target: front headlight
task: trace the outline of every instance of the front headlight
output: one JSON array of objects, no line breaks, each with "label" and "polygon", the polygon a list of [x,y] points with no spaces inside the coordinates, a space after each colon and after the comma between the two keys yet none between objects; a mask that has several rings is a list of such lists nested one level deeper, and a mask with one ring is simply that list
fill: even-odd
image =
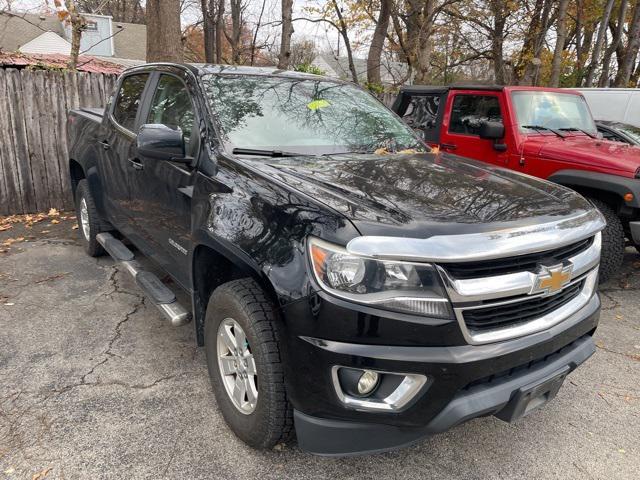
[{"label": "front headlight", "polygon": [[309,243],[310,256],[315,278],[323,289],[337,296],[359,303],[401,312],[418,314],[432,317],[452,318],[452,312],[438,274],[433,265],[377,260],[351,255],[344,248],[313,237]]}]

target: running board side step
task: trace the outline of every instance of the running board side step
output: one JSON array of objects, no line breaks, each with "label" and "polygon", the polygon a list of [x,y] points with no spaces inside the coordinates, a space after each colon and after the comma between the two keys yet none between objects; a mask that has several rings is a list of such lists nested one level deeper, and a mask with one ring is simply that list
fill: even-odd
[{"label": "running board side step", "polygon": [[127,270],[134,278],[136,283],[145,294],[170,322],[174,326],[180,326],[188,323],[191,319],[191,313],[182,306],[177,300],[175,295],[157,276],[150,272],[143,269],[141,265],[135,260],[134,255],[122,242],[114,237],[109,233],[101,233],[96,236],[98,241],[116,262]]}]

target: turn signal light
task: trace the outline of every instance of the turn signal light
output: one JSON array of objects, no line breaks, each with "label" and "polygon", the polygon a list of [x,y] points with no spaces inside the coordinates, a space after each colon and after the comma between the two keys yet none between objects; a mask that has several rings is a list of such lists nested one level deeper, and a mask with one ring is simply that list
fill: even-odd
[{"label": "turn signal light", "polygon": [[629,202],[633,201],[634,197],[635,196],[631,193],[626,193],[623,197],[626,202]]}]

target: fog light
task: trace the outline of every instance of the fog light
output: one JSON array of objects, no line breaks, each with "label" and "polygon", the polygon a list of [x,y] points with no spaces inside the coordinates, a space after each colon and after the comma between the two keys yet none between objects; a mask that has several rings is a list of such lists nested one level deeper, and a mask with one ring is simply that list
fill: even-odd
[{"label": "fog light", "polygon": [[370,394],[374,390],[378,383],[379,379],[379,375],[377,372],[369,370],[365,370],[358,380],[357,389],[359,394],[364,396]]}]

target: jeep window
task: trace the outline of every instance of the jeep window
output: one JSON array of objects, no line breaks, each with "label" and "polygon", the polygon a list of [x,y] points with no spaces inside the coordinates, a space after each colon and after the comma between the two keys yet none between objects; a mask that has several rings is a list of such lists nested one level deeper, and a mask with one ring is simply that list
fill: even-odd
[{"label": "jeep window", "polygon": [[[512,97],[517,121],[522,132],[528,134],[545,134],[543,128],[571,131],[582,131],[596,134],[597,130],[584,98],[578,95],[562,93],[539,91],[514,91]],[[536,127],[538,128],[527,128],[523,126]]]},{"label": "jeep window", "polygon": [[421,129],[427,132],[437,128],[437,118],[440,100],[440,94],[421,95],[417,95],[412,97],[405,113],[402,118],[410,127]]},{"label": "jeep window", "polygon": [[204,75],[203,80],[206,93],[216,114],[226,148],[231,151],[235,148],[245,149],[278,150],[301,154],[320,155],[347,152],[371,153],[382,148],[388,151],[396,151],[409,148],[425,149],[412,130],[370,94],[350,84],[320,80],[241,75]]},{"label": "jeep window", "polygon": [[128,130],[133,131],[135,126],[136,115],[140,104],[142,94],[148,78],[150,74],[138,74],[125,77],[122,82],[118,93],[114,108],[113,115],[117,123]]},{"label": "jeep window", "polygon": [[449,126],[449,132],[458,134],[478,136],[481,124],[486,121],[498,122],[502,123],[502,118],[498,96],[488,95],[475,95],[459,94],[454,97],[452,111]]},{"label": "jeep window", "polygon": [[187,89],[181,80],[171,75],[161,75],[152,102],[147,121],[147,123],[163,124],[173,128],[179,127],[187,140],[190,138],[194,119],[194,108]]}]

